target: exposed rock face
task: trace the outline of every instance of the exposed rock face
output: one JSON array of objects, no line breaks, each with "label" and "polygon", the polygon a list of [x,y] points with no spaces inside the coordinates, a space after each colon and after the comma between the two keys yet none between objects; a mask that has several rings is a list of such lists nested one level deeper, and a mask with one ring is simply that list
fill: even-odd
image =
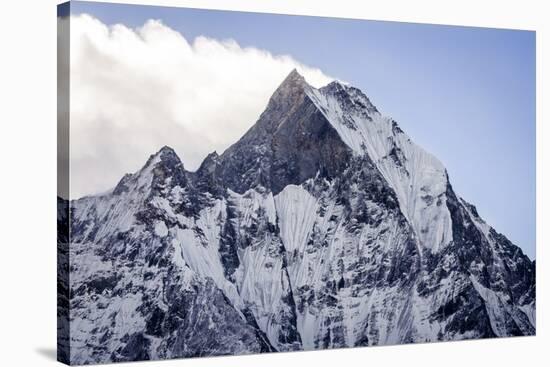
[{"label": "exposed rock face", "polygon": [[513,244],[483,221],[473,206],[455,195],[442,163],[410,141],[394,120],[382,116],[361,90],[335,82],[316,90],[294,70],[277,89],[254,127],[221,155],[211,153],[196,172],[187,172],[174,151],[167,146],[151,157],[140,171],[124,177],[112,192],[59,204],[70,209],[70,239],[60,225],[60,248],[70,254],[70,284],[60,284],[60,299],[70,304],[70,347],[63,347],[73,364],[376,345],[535,334],[535,265]]},{"label": "exposed rock face", "polygon": [[294,70],[275,92],[271,98],[266,109],[257,122],[237,143],[232,146],[221,156],[219,174],[224,186],[238,193],[244,193],[249,189],[260,185],[272,191],[275,196],[289,184],[300,184],[315,176],[318,172],[326,178],[331,179],[339,175],[349,162],[352,153],[326,118],[308,96],[306,92],[309,88],[302,76]]}]

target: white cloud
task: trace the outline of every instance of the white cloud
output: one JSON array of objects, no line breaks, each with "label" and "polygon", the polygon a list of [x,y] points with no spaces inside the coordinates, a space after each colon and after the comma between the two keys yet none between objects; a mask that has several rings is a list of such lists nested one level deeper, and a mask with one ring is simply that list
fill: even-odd
[{"label": "white cloud", "polygon": [[188,170],[195,170],[206,155],[215,150],[220,153],[240,138],[249,127],[253,125],[264,108],[271,94],[290,71],[295,67],[313,86],[321,86],[333,80],[317,69],[306,66],[288,56],[273,55],[267,51],[254,48],[244,48],[232,40],[216,40],[200,36],[191,42],[181,34],[155,20],[151,20],[137,30],[121,25],[107,26],[90,15],[71,16],[71,197],[76,198],[86,194],[92,194],[112,188],[125,172],[134,172],[142,166],[149,155],[166,145],[173,146]]}]

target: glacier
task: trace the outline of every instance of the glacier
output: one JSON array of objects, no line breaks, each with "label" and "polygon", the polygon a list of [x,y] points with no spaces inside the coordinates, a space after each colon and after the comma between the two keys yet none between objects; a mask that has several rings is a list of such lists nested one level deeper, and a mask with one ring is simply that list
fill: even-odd
[{"label": "glacier", "polygon": [[166,146],[151,156],[140,171],[125,175],[115,188],[106,193],[68,201],[58,197],[58,316],[60,320],[58,344],[63,361],[70,364],[91,364],[124,361],[228,355],[487,338],[535,334],[535,262],[478,216],[477,209],[454,192],[443,163],[410,140],[393,119],[382,115],[361,90],[337,81],[316,90],[294,69],[274,92],[263,113],[243,137],[220,155],[213,151],[195,172],[187,171],[174,150]]}]

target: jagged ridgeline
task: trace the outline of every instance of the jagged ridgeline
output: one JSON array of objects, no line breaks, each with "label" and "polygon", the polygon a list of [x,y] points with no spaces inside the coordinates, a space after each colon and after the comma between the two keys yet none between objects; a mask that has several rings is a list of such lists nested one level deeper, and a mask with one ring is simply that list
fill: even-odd
[{"label": "jagged ridgeline", "polygon": [[313,88],[294,70],[273,94],[264,112],[244,136],[221,155],[211,153],[196,172],[187,171],[177,154],[168,146],[153,154],[140,171],[125,176],[111,192],[67,202],[59,200],[61,218],[60,249],[70,284],[60,284],[61,313],[70,314],[70,325],[62,324],[60,345],[68,362],[78,364],[364,346],[499,337],[535,334],[535,264],[522,251],[480,218],[475,208],[455,194],[445,169],[437,159],[413,143],[391,118],[383,117],[361,90],[335,81],[320,89]]}]

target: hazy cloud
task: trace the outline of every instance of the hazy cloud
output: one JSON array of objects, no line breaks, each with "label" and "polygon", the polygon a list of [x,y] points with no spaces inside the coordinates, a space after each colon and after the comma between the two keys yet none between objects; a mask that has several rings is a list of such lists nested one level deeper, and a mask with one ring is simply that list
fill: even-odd
[{"label": "hazy cloud", "polygon": [[216,150],[220,153],[239,138],[257,119],[275,88],[293,68],[297,68],[313,86],[321,86],[333,80],[317,69],[306,66],[286,55],[273,55],[267,51],[254,48],[244,48],[232,40],[219,40],[202,37],[189,41],[181,34],[155,20],[151,20],[136,30],[122,25],[107,26],[89,15],[71,16],[71,196],[74,198],[103,191],[113,187],[124,173],[137,171],[149,156],[164,145],[170,145],[176,150],[187,169],[194,170],[209,152]]}]

